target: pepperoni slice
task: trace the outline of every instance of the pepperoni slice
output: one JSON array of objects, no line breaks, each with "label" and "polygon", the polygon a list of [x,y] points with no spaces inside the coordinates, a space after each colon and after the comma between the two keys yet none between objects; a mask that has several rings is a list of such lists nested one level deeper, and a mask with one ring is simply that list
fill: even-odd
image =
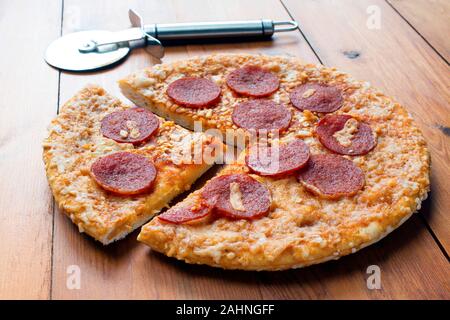
[{"label": "pepperoni slice", "polygon": [[242,95],[254,97],[263,97],[268,96],[278,90],[279,86],[279,80],[277,76],[270,72],[259,67],[253,66],[247,66],[236,70],[235,70],[229,74],[226,80],[227,85],[235,92]]},{"label": "pepperoni slice", "polygon": [[191,202],[186,203],[184,202],[178,204],[172,207],[168,210],[162,214],[157,217],[164,222],[175,224],[191,224],[200,222],[204,220],[212,211],[212,207],[210,206],[204,200],[197,203]]},{"label": "pepperoni slice", "polygon": [[157,174],[154,164],[147,158],[138,154],[127,152],[118,152],[97,159],[91,166],[91,175],[96,182],[103,188],[114,193],[122,195],[132,195],[142,193],[148,191],[152,186]]},{"label": "pepperoni slice", "polygon": [[327,113],[333,112],[341,108],[343,103],[342,91],[337,87],[316,83],[306,83],[296,87],[290,94],[291,103],[299,110],[308,110],[316,112]]},{"label": "pepperoni slice", "polygon": [[297,170],[305,166],[309,158],[310,154],[309,146],[300,139],[296,139],[289,142],[275,146],[269,147],[256,144],[250,148],[245,160],[248,167],[260,175],[265,176],[274,176],[287,174]]},{"label": "pepperoni slice", "polygon": [[277,130],[281,131],[286,129],[289,127],[292,116],[291,111],[284,105],[275,103],[274,101],[265,99],[257,99],[253,100],[249,100],[238,104],[233,110],[232,117],[233,122],[239,127],[249,130],[265,130],[270,131]]},{"label": "pepperoni slice", "polygon": [[205,78],[191,77],[184,77],[173,82],[168,86],[167,95],[179,105],[194,108],[199,108],[211,106],[217,103],[220,99],[221,89],[211,80]]},{"label": "pepperoni slice", "polygon": [[351,161],[339,155],[325,154],[320,154],[311,156],[305,169],[299,173],[298,178],[301,183],[310,191],[324,198],[331,199],[336,199],[345,196],[351,196],[357,193],[364,185],[364,172]]},{"label": "pepperoni slice", "polygon": [[357,121],[356,119],[349,115],[328,115],[320,120],[316,128],[316,133],[320,142],[328,149],[337,153],[347,155],[362,155],[366,154],[375,147],[377,143],[376,138],[370,126],[366,123]]},{"label": "pepperoni slice", "polygon": [[230,174],[219,176],[214,178],[205,185],[201,195],[209,204],[215,208],[217,213],[230,218],[239,219],[255,219],[264,215],[268,212],[271,203],[269,190],[264,185],[248,175],[244,174]]},{"label": "pepperoni slice", "polygon": [[101,133],[106,137],[114,140],[120,143],[131,143],[135,145],[145,142],[156,132],[159,126],[159,119],[154,114],[147,110],[142,108],[131,108],[126,110],[114,112],[104,117],[101,122]]}]

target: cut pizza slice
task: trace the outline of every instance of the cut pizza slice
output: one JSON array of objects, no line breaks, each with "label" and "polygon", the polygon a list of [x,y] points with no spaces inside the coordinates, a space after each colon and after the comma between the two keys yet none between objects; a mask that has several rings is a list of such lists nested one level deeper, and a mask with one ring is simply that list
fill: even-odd
[{"label": "cut pizza slice", "polygon": [[62,107],[59,114],[51,123],[48,136],[43,143],[44,151],[43,155],[48,179],[56,202],[77,226],[81,232],[85,232],[104,244],[108,244],[123,237],[146,222],[168,204],[176,196],[189,189],[192,183],[214,164],[215,160],[222,158],[223,144],[219,139],[200,133],[193,133],[169,121],[165,121],[145,109],[129,107],[105,92],[101,87],[89,86],[79,92]]},{"label": "cut pizza slice", "polygon": [[[201,188],[142,227],[138,240],[148,245],[154,250],[189,263],[202,264],[229,269],[256,270],[280,270],[302,267],[338,258],[357,251],[379,240],[403,223],[420,207],[420,202],[426,197],[428,189],[428,161],[409,172],[397,176],[392,166],[386,174],[377,176],[371,162],[378,161],[383,165],[390,161],[381,159],[379,155],[367,163],[358,159],[350,160],[343,156],[326,152],[319,153],[315,147],[310,148],[315,154],[310,154],[309,148],[305,148],[302,140],[281,141],[278,147],[280,156],[275,158],[269,153],[263,153],[256,162],[252,154],[255,148],[249,148],[242,153],[237,162],[226,166],[218,175],[210,180]],[[426,159],[426,153],[416,146],[414,150],[421,154],[413,155],[414,160],[402,158],[398,165],[406,165],[410,161]],[[278,163],[274,166],[268,165],[275,160]]]}]

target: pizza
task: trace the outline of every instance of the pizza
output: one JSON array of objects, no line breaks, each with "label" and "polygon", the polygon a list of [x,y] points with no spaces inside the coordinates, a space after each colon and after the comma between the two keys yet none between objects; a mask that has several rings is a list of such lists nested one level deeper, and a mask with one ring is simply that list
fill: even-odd
[{"label": "pizza", "polygon": [[[227,144],[243,147],[238,160],[227,165],[202,187],[142,227],[138,239],[155,250],[184,261],[229,269],[260,270],[280,270],[311,265],[350,254],[379,240],[403,223],[419,208],[429,189],[430,158],[423,135],[405,108],[373,87],[333,68],[303,63],[295,58],[258,55],[224,54],[188,59],[141,70],[118,82],[123,94],[137,105],[189,129],[201,127],[206,133],[210,130],[220,134]],[[244,141],[244,145],[238,145],[237,140]]]},{"label": "pizza", "polygon": [[[79,229],[105,245],[122,238],[146,222],[163,208],[167,206],[173,198],[189,189],[192,183],[214,164],[215,159],[221,155],[223,144],[216,138],[200,133],[191,132],[170,121],[165,120],[142,108],[128,106],[106,93],[104,89],[91,85],[81,90],[62,107],[57,117],[50,123],[48,136],[43,143],[43,157],[50,186],[57,203]],[[204,158],[192,160],[193,144],[201,146]]]},{"label": "pizza", "polygon": [[[56,202],[79,228],[104,244],[120,239],[143,224],[138,240],[167,255],[188,262],[230,269],[257,270],[279,270],[302,267],[350,254],[381,239],[405,221],[419,208],[429,189],[429,173],[430,161],[426,143],[419,129],[405,108],[373,87],[333,68],[303,63],[295,58],[258,55],[223,54],[188,59],[141,70],[119,81],[120,90],[137,106],[127,106],[96,86],[87,86],[65,104],[50,125],[48,138],[44,142],[44,160],[48,178]],[[237,159],[228,163],[213,178],[146,224],[179,194],[190,189],[193,182],[215,163],[225,160],[223,142],[237,148],[240,154]]]}]

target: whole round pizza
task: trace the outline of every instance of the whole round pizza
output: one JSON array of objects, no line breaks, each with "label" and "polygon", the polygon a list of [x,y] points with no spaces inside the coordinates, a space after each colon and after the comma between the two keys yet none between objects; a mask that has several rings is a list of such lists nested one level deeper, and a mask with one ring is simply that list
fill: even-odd
[{"label": "whole round pizza", "polygon": [[[301,267],[341,257],[378,241],[404,222],[419,208],[429,189],[429,156],[424,138],[406,109],[365,82],[355,80],[349,75],[321,65],[306,64],[294,58],[258,55],[220,54],[183,60],[139,71],[118,82],[121,90],[137,107],[125,106],[98,88],[89,88],[69,101],[52,124],[44,155],[48,176],[57,202],[79,227],[105,244],[120,238],[150,219],[142,228],[137,239],[155,250],[184,261],[229,269],[260,270],[279,270]],[[227,163],[215,177],[161,214],[151,219],[176,196],[185,190],[225,152],[220,140],[241,151],[237,160]]]}]

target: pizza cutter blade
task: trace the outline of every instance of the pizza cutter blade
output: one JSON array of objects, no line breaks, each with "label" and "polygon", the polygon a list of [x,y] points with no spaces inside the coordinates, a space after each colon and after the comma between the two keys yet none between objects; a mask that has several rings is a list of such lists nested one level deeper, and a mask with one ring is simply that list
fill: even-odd
[{"label": "pizza cutter blade", "polygon": [[47,63],[59,69],[73,71],[89,71],[109,66],[125,58],[133,48],[145,47],[147,52],[157,58],[162,58],[164,54],[164,48],[159,40],[183,40],[244,37],[271,37],[274,33],[292,31],[299,27],[296,21],[275,21],[267,19],[240,21],[199,22],[187,23],[157,24],[144,25],[143,20],[140,15],[133,10],[129,10],[129,18],[133,27],[122,31],[114,32],[95,30],[78,32],[65,35],[51,43],[45,54],[45,59]]},{"label": "pizza cutter blade", "polygon": [[59,69],[71,71],[86,71],[93,70],[108,66],[121,60],[127,56],[130,51],[130,47],[124,47],[116,48],[113,50],[106,50],[103,52],[91,51],[93,52],[80,52],[80,47],[84,44],[88,44],[95,39],[104,39],[105,42],[113,36],[113,32],[96,30],[71,33],[56,40],[50,44],[45,53],[45,59],[47,63]]}]

